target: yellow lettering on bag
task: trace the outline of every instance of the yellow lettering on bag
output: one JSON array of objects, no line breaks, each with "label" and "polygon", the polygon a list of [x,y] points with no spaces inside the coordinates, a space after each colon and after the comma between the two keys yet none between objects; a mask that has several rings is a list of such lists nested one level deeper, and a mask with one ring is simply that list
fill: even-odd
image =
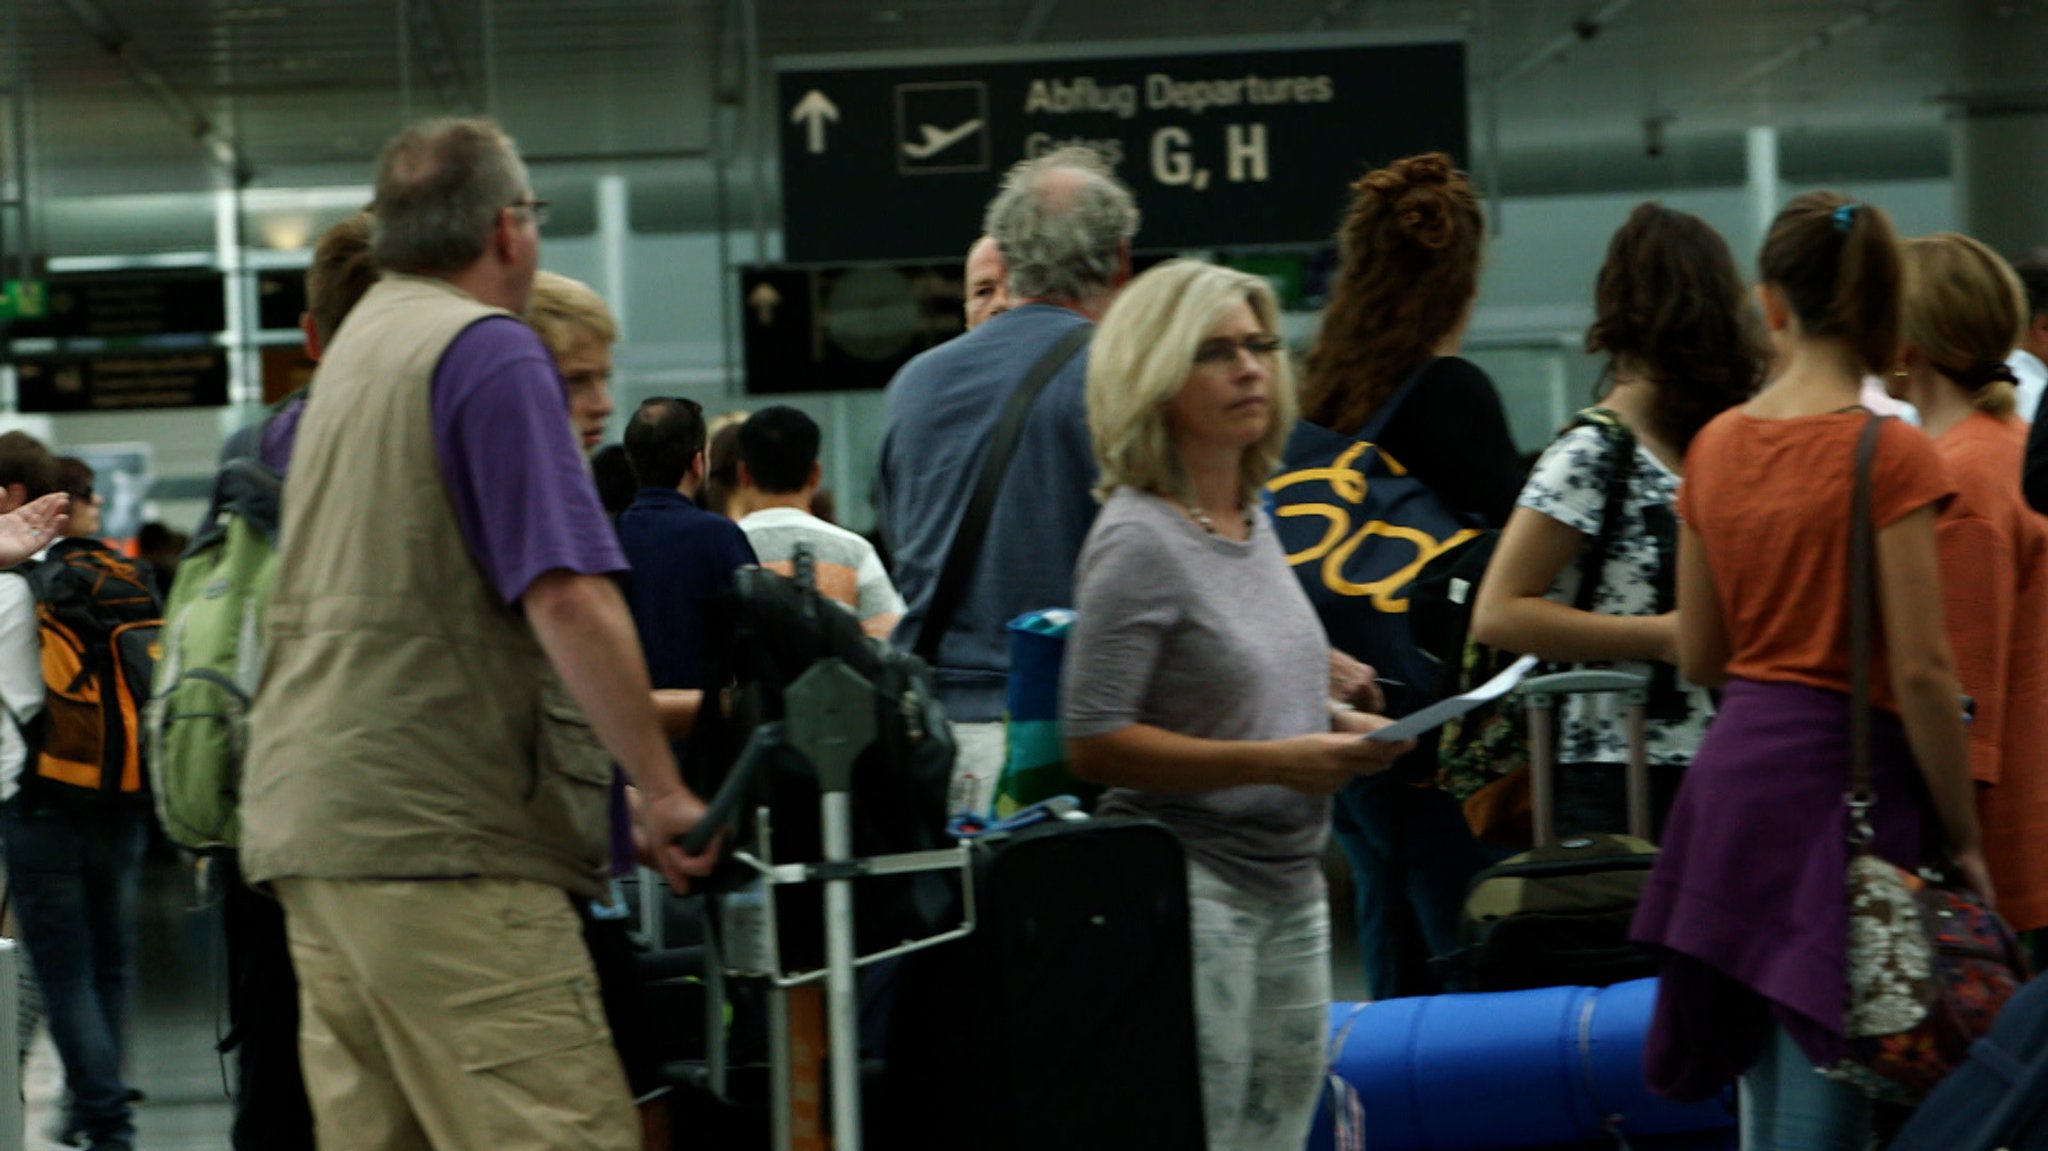
[{"label": "yellow lettering on bag", "polygon": [[1268,490],[1277,493],[1295,484],[1319,481],[1327,482],[1337,498],[1353,503],[1362,502],[1369,487],[1365,475],[1352,463],[1372,445],[1355,443],[1341,454],[1327,467],[1306,469],[1277,476],[1267,483]]},{"label": "yellow lettering on bag", "polygon": [[[1325,587],[1336,595],[1370,598],[1378,611],[1391,614],[1406,613],[1410,603],[1404,594],[1423,566],[1432,559],[1479,534],[1476,529],[1462,529],[1442,541],[1421,530],[1374,520],[1352,535],[1350,509],[1334,503],[1303,503],[1276,507],[1275,515],[1284,518],[1318,516],[1329,524],[1322,537],[1312,546],[1286,556],[1291,567],[1322,560],[1320,576]],[[1353,444],[1326,467],[1304,469],[1277,476],[1266,485],[1274,494],[1301,483],[1326,482],[1336,498],[1355,505],[1364,502],[1370,484],[1356,462],[1368,448],[1374,448],[1391,474],[1404,477],[1408,470],[1378,446],[1361,442]],[[1343,571],[1362,544],[1371,536],[1407,543],[1416,549],[1414,560],[1380,579],[1360,583],[1346,578]]]},{"label": "yellow lettering on bag", "polygon": [[1350,516],[1344,508],[1330,504],[1301,504],[1278,508],[1275,513],[1282,518],[1309,516],[1323,516],[1328,522],[1328,529],[1317,543],[1302,551],[1288,554],[1286,558],[1291,567],[1314,561],[1326,555],[1350,528]]},{"label": "yellow lettering on bag", "polygon": [[[1423,566],[1438,555],[1479,534],[1475,529],[1464,529],[1441,541],[1420,530],[1373,520],[1324,560],[1321,574],[1325,586],[1338,595],[1370,598],[1375,608],[1383,613],[1398,614],[1408,612],[1410,602],[1404,594]],[[1415,547],[1415,556],[1408,564],[1381,578],[1363,583],[1349,580],[1342,574],[1351,557],[1365,540],[1372,535],[1405,542]]]}]

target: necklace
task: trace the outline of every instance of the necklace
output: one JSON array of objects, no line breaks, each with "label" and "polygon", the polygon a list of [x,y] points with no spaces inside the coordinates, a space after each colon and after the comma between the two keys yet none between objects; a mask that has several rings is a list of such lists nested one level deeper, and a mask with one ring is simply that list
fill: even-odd
[{"label": "necklace", "polygon": [[[1209,534],[1213,536],[1222,536],[1214,521],[1203,509],[1196,504],[1184,501],[1183,506],[1193,520]],[[1253,525],[1250,509],[1245,507],[1244,512],[1245,525],[1249,531]]]}]

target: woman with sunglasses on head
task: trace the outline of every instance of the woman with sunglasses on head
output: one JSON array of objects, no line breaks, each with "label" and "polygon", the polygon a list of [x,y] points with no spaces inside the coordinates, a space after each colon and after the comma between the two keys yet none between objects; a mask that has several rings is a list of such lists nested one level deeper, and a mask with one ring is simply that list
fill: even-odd
[{"label": "woman with sunglasses on head", "polygon": [[[1863,376],[1889,372],[1898,352],[1901,258],[1889,220],[1879,209],[1820,191],[1795,198],[1774,220],[1762,249],[1759,296],[1780,371],[1755,399],[1716,418],[1693,439],[1680,492],[1679,661],[1686,680],[1722,690],[1720,710],[1683,782],[1633,928],[1635,939],[1662,949],[1662,982],[1644,1063],[1652,1087],[1683,1098],[1709,1097],[1740,1077],[1744,1146],[1775,1151],[1860,1151],[1871,1141],[1872,1107],[1860,1089],[1815,1074],[1847,1056],[1849,789],[1851,777],[1851,515],[1859,446],[1872,415],[1857,405]],[[1884,859],[1909,869],[1922,862],[1923,841],[1945,841],[1974,886],[1989,892],[1972,799],[1959,687],[1940,614],[1926,609],[1941,596],[1935,520],[1953,491],[1934,446],[1915,428],[1891,419],[1878,426],[1869,484],[1875,573],[1874,652],[1870,668],[1873,849]]]},{"label": "woman with sunglasses on head", "polygon": [[1888,384],[1893,395],[1914,405],[1958,492],[1937,523],[1948,632],[1963,688],[1975,705],[1969,732],[1971,769],[1989,869],[1999,894],[1999,911],[2017,932],[2031,932],[2048,926],[2048,724],[2048,524],[2027,506],[2021,483],[2029,427],[2015,410],[2015,375],[2004,361],[2027,320],[2025,292],[2012,268],[1996,253],[1972,238],[1946,233],[1906,241],[1902,353]]},{"label": "woman with sunglasses on head", "polygon": [[1293,420],[1290,371],[1274,334],[1279,310],[1271,288],[1260,278],[1194,261],[1173,261],[1134,279],[1109,309],[1090,350],[1085,398],[1104,503],[1082,550],[1075,581],[1077,615],[1064,660],[1062,712],[1071,768],[1078,777],[1107,786],[1099,812],[1156,818],[1177,832],[1187,849],[1195,999],[1207,1143],[1214,1151],[1298,1151],[1307,1137],[1323,1078],[1330,981],[1328,908],[1319,859],[1329,831],[1329,796],[1355,778],[1384,770],[1408,745],[1359,739],[1387,722],[1377,716],[1330,709],[1328,643],[1316,614],[1290,571],[1257,497]]}]

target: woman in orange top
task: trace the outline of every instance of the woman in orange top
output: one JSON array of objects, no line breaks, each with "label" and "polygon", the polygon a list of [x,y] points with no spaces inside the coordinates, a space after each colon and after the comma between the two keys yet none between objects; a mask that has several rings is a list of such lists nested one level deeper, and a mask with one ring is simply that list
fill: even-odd
[{"label": "woman in orange top", "polygon": [[[1720,710],[1684,779],[1632,935],[1663,950],[1662,982],[1644,1063],[1651,1086],[1679,1097],[1707,1097],[1741,1076],[1743,1146],[1784,1151],[1854,1151],[1870,1140],[1871,1108],[1858,1089],[1813,1074],[1846,1056],[1848,812],[1842,799],[1850,781],[1849,525],[1858,444],[1872,415],[1857,406],[1862,376],[1888,372],[1897,356],[1902,258],[1884,213],[1828,192],[1795,198],[1774,221],[1762,250],[1760,299],[1780,371],[1755,399],[1716,418],[1692,440],[1679,497],[1679,664],[1687,681],[1724,688]],[[1950,492],[1938,455],[1924,435],[1896,420],[1882,424],[1870,478],[1878,588],[1872,684],[1873,849],[1896,865],[1918,866],[1928,846],[1946,846],[1975,885],[1989,893],[1971,790],[1959,687],[1941,620],[1924,606],[1941,597],[1935,522]]]},{"label": "woman in orange top", "polygon": [[2020,282],[2002,258],[1977,241],[1954,233],[1907,241],[1901,359],[1890,381],[1893,395],[1915,404],[1958,493],[1937,524],[1948,631],[1963,688],[1975,701],[1975,718],[1969,733],[1970,761],[1987,858],[2003,915],[2019,931],[2048,927],[2048,723],[2048,524],[2025,504],[2021,483],[2028,424],[2015,414],[2014,375],[2003,361],[2027,317]]}]

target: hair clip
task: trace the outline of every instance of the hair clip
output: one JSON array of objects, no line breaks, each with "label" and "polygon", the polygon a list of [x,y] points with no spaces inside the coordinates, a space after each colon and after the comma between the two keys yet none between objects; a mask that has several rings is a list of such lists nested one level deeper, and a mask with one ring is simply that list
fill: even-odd
[{"label": "hair clip", "polygon": [[1862,206],[1858,203],[1852,202],[1840,205],[1832,214],[1832,219],[1835,229],[1842,232],[1849,232],[1853,226],[1855,210]]}]

